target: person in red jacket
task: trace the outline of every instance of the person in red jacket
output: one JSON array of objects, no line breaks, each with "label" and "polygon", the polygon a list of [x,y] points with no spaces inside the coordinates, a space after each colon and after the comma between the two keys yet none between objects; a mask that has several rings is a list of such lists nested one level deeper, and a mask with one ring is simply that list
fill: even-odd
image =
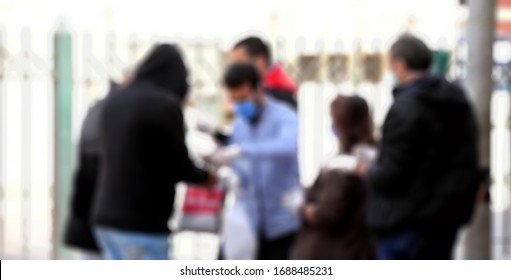
[{"label": "person in red jacket", "polygon": [[282,65],[276,63],[272,63],[271,51],[267,43],[256,37],[248,37],[238,42],[233,48],[230,53],[230,61],[235,62],[244,62],[249,61],[254,63],[263,78],[263,84],[265,91],[276,99],[291,106],[295,111],[297,107],[296,94],[298,87],[291,77],[286,73]]}]

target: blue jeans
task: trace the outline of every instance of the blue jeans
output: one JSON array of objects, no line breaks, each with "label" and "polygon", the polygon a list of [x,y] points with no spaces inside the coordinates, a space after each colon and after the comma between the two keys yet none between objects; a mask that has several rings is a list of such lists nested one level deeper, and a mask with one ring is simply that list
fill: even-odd
[{"label": "blue jeans", "polygon": [[170,259],[170,237],[166,234],[152,234],[131,232],[104,228],[96,228],[95,231],[96,237],[103,251],[104,257],[111,260],[166,260]]},{"label": "blue jeans", "polygon": [[79,253],[78,251],[77,258],[80,260],[102,260],[102,257],[100,253],[93,253],[85,251],[80,251]]},{"label": "blue jeans", "polygon": [[444,230],[440,229],[435,232],[423,232],[411,230],[399,232],[381,237],[377,243],[377,251],[378,259],[383,260],[447,260],[452,259],[452,253],[457,235],[457,230]]}]

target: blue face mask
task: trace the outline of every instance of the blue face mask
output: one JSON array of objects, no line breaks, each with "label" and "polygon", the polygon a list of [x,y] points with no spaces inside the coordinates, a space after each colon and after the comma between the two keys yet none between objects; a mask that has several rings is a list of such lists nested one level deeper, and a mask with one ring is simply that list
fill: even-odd
[{"label": "blue face mask", "polygon": [[338,140],[339,138],[340,140],[341,136],[340,132],[336,129],[334,125],[332,125],[332,131],[334,135],[335,135]]},{"label": "blue face mask", "polygon": [[237,114],[242,117],[249,121],[255,118],[257,114],[258,107],[257,106],[253,100],[248,100],[240,102],[239,102],[235,104],[235,109]]}]

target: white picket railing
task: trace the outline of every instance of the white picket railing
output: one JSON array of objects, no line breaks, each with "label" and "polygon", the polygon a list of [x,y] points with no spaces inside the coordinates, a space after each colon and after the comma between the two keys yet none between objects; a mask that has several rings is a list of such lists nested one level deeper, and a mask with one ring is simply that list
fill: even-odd
[{"label": "white picket railing", "polygon": [[[51,252],[56,245],[51,241],[53,218],[51,210],[55,201],[52,190],[54,169],[53,84],[53,58],[51,52],[44,50],[40,52],[26,44],[16,52],[9,52],[11,46],[16,45],[4,40],[0,33],[0,48],[6,55],[0,57],[0,256],[6,258],[51,259]],[[299,139],[301,180],[304,185],[310,185],[317,174],[320,163],[337,152],[337,144],[332,134],[329,113],[330,101],[339,93],[349,94],[356,93],[366,98],[371,107],[377,127],[381,125],[392,101],[389,82],[385,80],[379,84],[361,83],[354,85],[348,82],[338,84],[306,82],[302,84],[298,95],[300,106],[300,135]],[[78,138],[82,120],[90,104],[107,92],[109,74],[119,78],[124,67],[133,65],[155,41],[151,40],[141,41],[137,37],[123,38],[108,37],[100,44],[94,44],[87,34],[78,34],[74,52],[73,131],[75,143]],[[511,145],[509,121],[510,105],[510,92],[497,92],[493,94],[492,111],[492,120],[494,127],[492,134],[492,173],[495,183],[492,191],[494,220],[493,243],[494,259],[511,258],[511,214],[510,199]],[[203,44],[182,42],[183,49],[192,73],[193,94],[197,100],[198,107],[219,119],[223,91],[219,84],[224,62],[224,53],[216,43]],[[215,259],[218,246],[218,237],[206,234],[182,233],[174,237],[175,257],[182,259]],[[25,39],[31,36],[27,33]]]}]

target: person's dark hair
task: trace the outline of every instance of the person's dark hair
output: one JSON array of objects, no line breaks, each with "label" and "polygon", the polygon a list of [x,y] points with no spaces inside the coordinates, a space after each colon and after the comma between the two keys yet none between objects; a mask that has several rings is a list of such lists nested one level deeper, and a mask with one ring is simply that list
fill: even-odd
[{"label": "person's dark hair", "polygon": [[262,39],[255,37],[248,37],[238,42],[234,47],[234,49],[239,48],[244,48],[250,57],[254,58],[258,56],[262,55],[266,58],[266,62],[269,64],[271,60],[271,54],[270,49],[267,43],[265,43]]},{"label": "person's dark hair", "polygon": [[373,135],[373,124],[368,105],[364,99],[358,96],[344,96],[340,95],[335,98],[331,104],[331,111],[334,125],[341,135],[341,140],[342,150],[348,153],[352,152],[355,145],[360,144],[376,145],[376,142]]},{"label": "person's dark hair", "polygon": [[390,53],[392,59],[402,59],[406,64],[409,70],[416,71],[427,71],[430,67],[432,63],[433,57],[431,50],[428,47],[423,41],[411,35],[403,35],[393,44],[391,48]]},{"label": "person's dark hair", "polygon": [[256,89],[260,85],[261,79],[260,75],[258,71],[253,64],[244,62],[240,62],[238,63],[234,63],[228,67],[225,73],[223,81],[224,85],[228,88],[236,88],[248,82],[251,88]]}]

